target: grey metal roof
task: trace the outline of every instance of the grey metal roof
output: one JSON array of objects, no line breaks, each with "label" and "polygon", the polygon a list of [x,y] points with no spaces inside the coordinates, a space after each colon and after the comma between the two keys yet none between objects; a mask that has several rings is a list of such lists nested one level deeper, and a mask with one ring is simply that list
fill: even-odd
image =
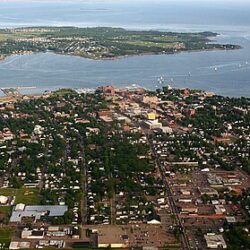
[{"label": "grey metal roof", "polygon": [[24,210],[22,211],[15,211],[15,207],[13,210],[10,220],[10,222],[21,222],[23,216],[24,217],[33,217],[36,219],[34,220],[39,220],[41,216],[45,215],[45,214],[51,217],[58,216],[63,216],[66,211],[68,210],[68,206],[53,205],[49,206],[44,205],[46,206],[40,205],[42,206],[26,206]]}]

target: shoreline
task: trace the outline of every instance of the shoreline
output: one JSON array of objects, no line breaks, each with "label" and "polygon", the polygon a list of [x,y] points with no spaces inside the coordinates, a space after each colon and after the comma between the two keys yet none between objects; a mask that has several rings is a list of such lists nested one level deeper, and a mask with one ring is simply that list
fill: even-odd
[{"label": "shoreline", "polygon": [[[75,88],[64,86],[66,87],[63,87],[52,89],[43,90],[38,88],[37,91],[38,92],[30,93],[25,93],[25,91],[21,92],[19,98],[22,97],[26,96],[32,99],[48,95],[50,95],[56,92],[65,90],[67,89],[75,92],[78,93],[77,91],[79,90],[86,89],[98,89],[98,87],[89,88],[85,87],[79,88]],[[185,89],[194,90],[206,93],[213,93],[215,96],[229,98],[245,98],[250,100],[250,96],[234,96],[222,94],[220,94],[216,92],[211,90],[201,89],[197,89],[185,86],[181,87],[178,87],[172,86],[173,89],[182,90],[180,89]],[[0,96],[0,101],[4,103],[7,103],[16,100],[18,100],[18,96],[14,96],[2,95],[4,96]],[[112,85],[118,88],[124,88],[126,87],[120,86]],[[141,87],[148,91],[150,91],[151,90],[144,87]],[[132,85],[128,85],[130,86],[125,86],[127,87],[132,87]],[[100,84],[100,86],[104,86],[102,85]]]},{"label": "shoreline", "polygon": [[232,48],[221,48],[203,49],[199,49],[181,50],[173,52],[164,52],[166,53],[160,52],[148,52],[130,55],[125,55],[110,57],[103,58],[87,57],[75,54],[65,53],[59,53],[51,51],[47,51],[29,52],[19,53],[7,55],[0,55],[0,62],[6,60],[11,57],[23,56],[28,55],[41,54],[39,53],[46,54],[51,54],[65,56],[79,57],[80,58],[87,59],[95,61],[104,61],[125,59],[125,58],[141,56],[165,55],[172,55],[184,53],[204,52],[223,51],[232,51],[242,49],[243,47],[239,45],[231,45],[236,47]]}]

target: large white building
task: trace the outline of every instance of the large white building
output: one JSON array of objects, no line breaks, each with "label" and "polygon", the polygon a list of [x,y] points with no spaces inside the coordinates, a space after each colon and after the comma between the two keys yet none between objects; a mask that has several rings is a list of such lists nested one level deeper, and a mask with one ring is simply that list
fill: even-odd
[{"label": "large white building", "polygon": [[26,206],[23,204],[17,204],[14,208],[11,215],[10,222],[15,223],[21,222],[23,217],[28,217],[32,218],[36,221],[40,219],[42,216],[46,216],[45,215],[50,217],[63,216],[66,211],[68,210],[68,206],[56,205],[46,206],[48,205],[32,206]]},{"label": "large white building", "polygon": [[157,118],[156,120],[148,120],[144,121],[144,125],[149,129],[157,129],[162,128],[162,123],[159,122]]},{"label": "large white building", "polygon": [[207,248],[215,249],[220,248],[226,249],[227,247],[226,243],[222,235],[210,234],[208,234],[204,236],[207,244]]}]

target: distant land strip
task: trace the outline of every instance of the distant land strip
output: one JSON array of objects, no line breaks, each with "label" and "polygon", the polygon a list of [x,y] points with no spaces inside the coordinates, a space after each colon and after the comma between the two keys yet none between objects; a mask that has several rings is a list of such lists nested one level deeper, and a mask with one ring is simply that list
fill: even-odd
[{"label": "distant land strip", "polygon": [[152,30],[146,31],[134,31],[121,28],[102,27],[90,28],[64,27],[29,27],[26,28],[0,29],[0,59],[4,59],[9,56],[42,52],[53,52],[58,54],[71,55],[98,60],[105,59],[115,59],[121,57],[134,55],[157,54],[170,54],[185,51],[225,50],[232,50],[242,48],[238,45],[230,44],[221,44],[211,41],[210,38],[219,35],[216,33],[210,32],[188,33],[164,32]]}]

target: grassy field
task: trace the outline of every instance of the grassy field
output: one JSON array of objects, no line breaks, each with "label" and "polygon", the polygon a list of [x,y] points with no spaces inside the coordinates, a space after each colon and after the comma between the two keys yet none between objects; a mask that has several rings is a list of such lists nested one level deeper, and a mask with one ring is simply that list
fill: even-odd
[{"label": "grassy field", "polygon": [[9,188],[3,188],[1,189],[0,190],[0,195],[9,196],[16,196],[15,204],[16,203],[23,203],[27,205],[35,205],[40,203],[40,199],[39,190],[34,188],[23,188],[19,189]]},{"label": "grassy field", "polygon": [[176,42],[162,43],[154,42],[150,41],[146,42],[148,41],[126,41],[127,45],[128,44],[139,46],[144,46],[151,47],[155,46],[163,48],[172,48],[176,46],[177,44]]},{"label": "grassy field", "polygon": [[11,240],[11,237],[14,232],[14,230],[10,228],[0,228],[0,242],[1,244],[5,244],[6,245],[6,249],[7,248]]},{"label": "grassy field", "polygon": [[0,206],[0,213],[7,214],[11,212],[11,206]]},{"label": "grassy field", "polygon": [[0,41],[12,40],[21,39],[27,39],[36,37],[41,35],[43,33],[41,32],[26,32],[24,31],[16,32],[13,30],[11,31],[3,29],[0,29]]},{"label": "grassy field", "polygon": [[76,94],[76,92],[74,90],[65,88],[64,89],[60,89],[53,92],[53,95],[58,96],[63,96],[67,94]]}]

